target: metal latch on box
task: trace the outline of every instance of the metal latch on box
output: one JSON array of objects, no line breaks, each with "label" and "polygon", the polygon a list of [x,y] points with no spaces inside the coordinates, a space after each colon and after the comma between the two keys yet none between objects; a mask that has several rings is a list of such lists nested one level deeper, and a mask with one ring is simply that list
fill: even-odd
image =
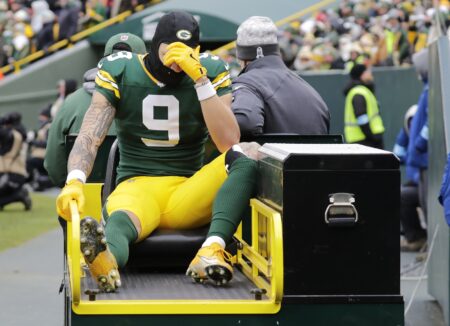
[{"label": "metal latch on box", "polygon": [[353,204],[355,201],[354,195],[349,193],[335,193],[329,195],[329,201],[330,203],[327,207],[325,213],[325,222],[331,227],[349,227],[353,226],[357,223],[358,219],[358,212]]}]

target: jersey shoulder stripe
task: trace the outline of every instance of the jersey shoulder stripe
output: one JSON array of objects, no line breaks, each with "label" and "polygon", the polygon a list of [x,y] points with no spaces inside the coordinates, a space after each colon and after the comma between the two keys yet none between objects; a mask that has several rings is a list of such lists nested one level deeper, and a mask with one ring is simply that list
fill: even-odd
[{"label": "jersey shoulder stripe", "polygon": [[103,70],[99,70],[97,73],[97,76],[101,79],[112,84],[115,88],[118,88],[116,80],[107,72]]},{"label": "jersey shoulder stripe", "polygon": [[231,77],[229,71],[228,65],[218,56],[207,53],[200,53],[200,59],[201,63],[207,70],[207,76],[211,81],[218,95],[221,96],[231,92]]},{"label": "jersey shoulder stripe", "polygon": [[120,92],[118,87],[113,78],[106,72],[100,70],[97,74],[95,80],[95,82],[98,87],[113,91],[116,98],[120,99]]},{"label": "jersey shoulder stripe", "polygon": [[230,75],[228,71],[227,71],[220,74],[213,80],[212,79],[212,84],[213,86],[216,90],[220,88],[226,87],[231,85],[231,79]]},{"label": "jersey shoulder stripe", "polygon": [[95,79],[96,90],[106,97],[111,104],[116,107],[123,94],[122,93],[122,81],[125,71],[130,68],[134,60],[134,54],[124,51],[114,53],[107,57],[102,59],[98,65],[99,69]]},{"label": "jersey shoulder stripe", "polygon": [[229,71],[228,66],[221,58],[215,55],[212,55],[208,53],[201,53],[199,57],[200,57],[200,61],[203,66],[207,69],[207,74],[210,79],[214,79],[215,78],[220,74]]}]

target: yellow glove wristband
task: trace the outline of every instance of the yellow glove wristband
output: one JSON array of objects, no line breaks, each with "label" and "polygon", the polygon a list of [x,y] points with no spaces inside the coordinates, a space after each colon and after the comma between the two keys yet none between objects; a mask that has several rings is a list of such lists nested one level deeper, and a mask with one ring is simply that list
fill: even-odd
[{"label": "yellow glove wristband", "polygon": [[80,180],[76,179],[71,179],[73,180],[68,181],[65,187],[61,191],[57,198],[56,202],[57,214],[69,222],[71,219],[70,204],[69,204],[71,200],[75,200],[77,202],[78,210],[81,215],[84,209],[85,200],[83,190],[83,184]]}]

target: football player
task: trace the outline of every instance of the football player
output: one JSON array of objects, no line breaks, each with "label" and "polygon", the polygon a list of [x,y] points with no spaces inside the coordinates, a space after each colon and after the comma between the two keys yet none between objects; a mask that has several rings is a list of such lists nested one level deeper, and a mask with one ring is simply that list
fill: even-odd
[{"label": "football player", "polygon": [[[98,71],[97,66],[85,72],[83,86],[65,99],[59,111],[53,119],[48,135],[48,141],[45,155],[44,166],[48,172],[51,181],[58,187],[64,187],[67,176],[66,136],[72,134],[78,134],[85,114],[90,105],[93,93],[95,89],[95,77]],[[105,46],[103,58],[115,53],[125,51],[141,54],[147,53],[144,41],[136,35],[129,33],[119,33],[109,38]],[[114,123],[109,130],[107,134],[116,135]]]},{"label": "football player", "polygon": [[[120,284],[118,269],[127,263],[129,244],[145,239],[157,228],[190,229],[211,223],[207,238],[188,268],[187,274],[199,282],[209,278],[221,286],[231,280],[233,272],[229,256],[224,249],[234,232],[254,190],[256,179],[256,162],[244,154],[238,144],[240,136],[239,127],[230,108],[231,100],[231,83],[227,67],[218,57],[199,53],[199,26],[193,16],[185,12],[170,12],[160,19],[153,38],[150,52],[144,56],[125,52],[118,52],[101,61],[96,79],[96,90],[69,158],[67,182],[57,199],[58,215],[70,220],[69,200],[75,199],[81,213],[84,205],[83,185],[92,168],[97,150],[114,118],[119,142],[120,160],[117,171],[117,187],[109,197],[104,209],[106,239],[94,219],[84,219],[81,223],[81,248],[93,276],[104,291],[114,291]],[[204,147],[208,133],[222,154],[210,163],[202,166]]]}]

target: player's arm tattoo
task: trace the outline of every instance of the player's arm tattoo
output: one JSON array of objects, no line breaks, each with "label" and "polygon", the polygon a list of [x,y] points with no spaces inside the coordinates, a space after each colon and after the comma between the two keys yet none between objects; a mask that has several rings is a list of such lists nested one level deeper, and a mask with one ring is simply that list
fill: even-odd
[{"label": "player's arm tattoo", "polygon": [[69,157],[68,164],[68,171],[78,169],[84,172],[88,177],[91,172],[97,152],[98,148],[103,141],[112,123],[116,110],[106,98],[102,95],[100,93],[94,92],[91,104],[86,113],[78,136],[77,137]]}]

